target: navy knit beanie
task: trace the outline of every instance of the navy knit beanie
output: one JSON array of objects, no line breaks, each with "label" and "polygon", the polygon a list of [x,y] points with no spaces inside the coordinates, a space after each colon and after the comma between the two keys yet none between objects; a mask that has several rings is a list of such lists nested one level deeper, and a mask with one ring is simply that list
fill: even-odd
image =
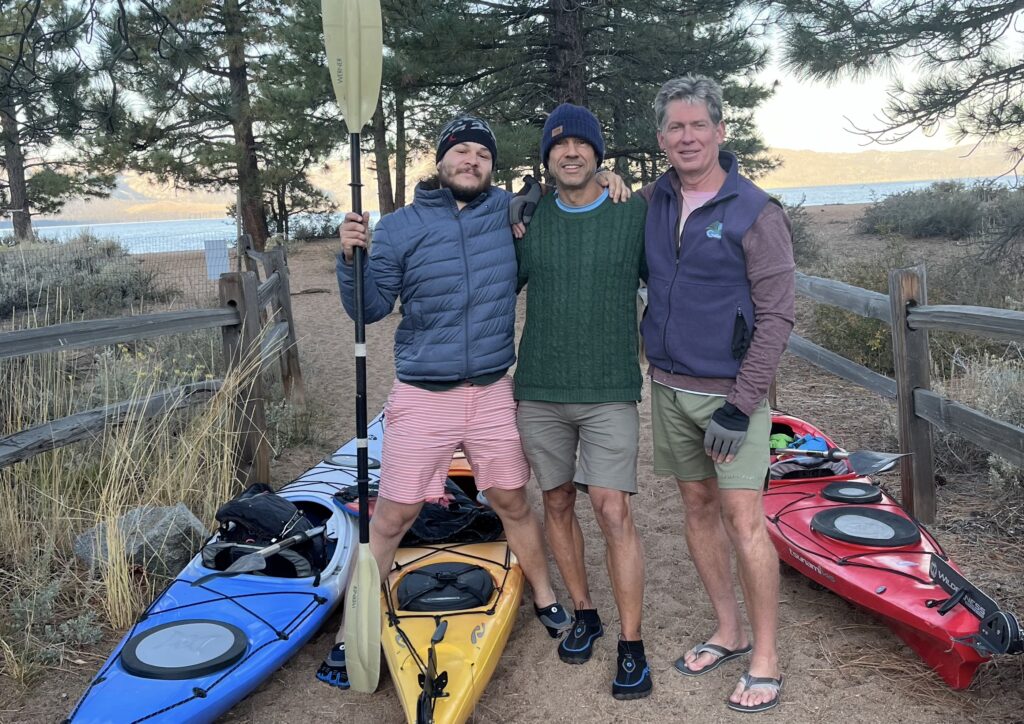
[{"label": "navy knit beanie", "polygon": [[584,140],[593,147],[596,155],[596,162],[599,166],[603,161],[605,149],[600,124],[596,117],[587,109],[583,107],[567,103],[558,106],[549,116],[545,123],[541,143],[542,163],[546,168],[551,147],[558,139],[566,137],[573,137]]},{"label": "navy knit beanie", "polygon": [[492,158],[492,163],[496,165],[497,159],[497,150],[495,137],[489,125],[483,120],[474,116],[466,115],[455,118],[443,128],[438,137],[435,162],[440,161],[447,152],[454,146],[464,142],[474,142],[483,145],[490,151]]}]

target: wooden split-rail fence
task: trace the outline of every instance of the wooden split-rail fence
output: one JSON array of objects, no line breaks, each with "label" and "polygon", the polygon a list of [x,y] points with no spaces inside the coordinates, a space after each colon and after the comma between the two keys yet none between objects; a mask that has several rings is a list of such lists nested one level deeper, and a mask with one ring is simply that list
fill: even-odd
[{"label": "wooden split-rail fence", "polygon": [[[238,246],[249,270],[222,274],[218,282],[220,308],[187,310],[67,323],[0,333],[0,359],[124,343],[166,335],[220,328],[224,354],[228,368],[259,358],[259,369],[236,397],[235,425],[239,436],[236,477],[243,483],[268,482],[270,477],[264,389],[261,372],[278,359],[286,398],[298,405],[304,404],[305,393],[299,361],[285,250],[281,249],[260,253],[243,243]],[[176,409],[206,402],[222,387],[223,378],[166,389],[144,399],[120,402],[34,426],[0,439],[0,468],[57,448],[95,436],[106,428],[134,418],[162,416]],[[263,270],[263,282],[259,281],[257,262]]]},{"label": "wooden split-rail fence", "polygon": [[973,306],[928,304],[925,266],[918,266],[890,271],[888,295],[855,287],[833,280],[797,274],[797,292],[819,303],[836,306],[861,316],[883,321],[891,327],[895,379],[877,373],[794,334],[790,337],[788,349],[791,353],[829,372],[896,401],[900,452],[911,454],[900,461],[902,503],[923,522],[934,522],[936,510],[932,439],[933,428],[956,434],[1024,469],[1024,429],[1008,422],[995,419],[965,405],[948,399],[932,391],[930,381],[931,364],[928,339],[929,329],[973,334],[1011,342],[1024,343],[1024,312]]},{"label": "wooden split-rail fence", "polygon": [[[829,372],[897,402],[900,452],[912,453],[901,460],[901,484],[903,504],[923,522],[933,522],[936,510],[932,446],[932,428],[956,434],[1024,469],[1024,429],[938,395],[930,389],[929,329],[970,333],[1013,342],[1024,342],[1024,312],[960,305],[928,305],[924,266],[891,271],[888,295],[813,276],[797,274],[797,292],[819,303],[832,305],[891,325],[896,379],[886,377],[794,334],[787,345],[791,353]],[[284,251],[255,252],[243,237],[239,250],[240,271],[222,275],[219,282],[220,308],[182,311],[71,323],[0,334],[0,358],[121,343],[157,336],[220,327],[227,364],[237,364],[260,348],[262,366],[279,359],[286,396],[299,405],[305,400],[291,307],[287,264]],[[143,401],[124,402],[59,419],[0,439],[0,468],[88,437],[107,426],[135,415],[154,416],[207,399],[220,388],[220,379],[166,390]],[[269,461],[262,381],[257,373],[251,387],[237,400],[237,422],[240,433],[238,478],[246,482],[269,482]],[[260,284],[257,263],[265,274]]]}]

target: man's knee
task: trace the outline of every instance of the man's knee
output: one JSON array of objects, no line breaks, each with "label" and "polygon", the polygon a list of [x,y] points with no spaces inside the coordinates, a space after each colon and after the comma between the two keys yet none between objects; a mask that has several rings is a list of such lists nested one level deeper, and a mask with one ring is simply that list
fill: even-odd
[{"label": "man's knee", "polygon": [[700,519],[721,515],[721,502],[716,479],[711,478],[699,481],[677,481],[687,518],[695,518]]},{"label": "man's knee", "polygon": [[517,522],[531,515],[531,509],[526,496],[525,488],[503,489],[493,487],[486,490],[486,494],[488,502],[492,508],[506,524],[510,522]]},{"label": "man's knee", "polygon": [[543,502],[546,516],[550,518],[563,519],[574,514],[577,492],[574,484],[569,482],[551,490],[543,491]]},{"label": "man's knee", "polygon": [[729,537],[737,547],[748,547],[761,544],[766,539],[766,528],[763,508],[759,491],[735,490],[723,493],[722,516]]},{"label": "man's knee", "polygon": [[619,538],[633,532],[634,528],[628,494],[622,491],[603,489],[591,486],[589,491],[596,520],[607,538]]},{"label": "man's knee", "polygon": [[372,531],[383,538],[393,538],[403,535],[414,522],[423,504],[408,504],[396,503],[382,498],[378,498],[370,524]]}]

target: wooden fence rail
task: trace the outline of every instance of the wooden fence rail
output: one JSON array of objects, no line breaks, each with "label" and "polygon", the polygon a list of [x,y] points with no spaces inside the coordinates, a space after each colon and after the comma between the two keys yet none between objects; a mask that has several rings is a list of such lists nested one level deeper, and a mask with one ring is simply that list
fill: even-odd
[{"label": "wooden fence rail", "polygon": [[[250,384],[236,396],[235,428],[240,434],[236,476],[244,483],[269,481],[269,450],[267,442],[262,373],[275,357],[280,361],[284,390],[289,400],[301,406],[305,399],[291,307],[287,264],[283,249],[262,254],[267,280],[260,284],[254,271],[223,273],[218,283],[221,306],[215,309],[198,309],[78,322],[0,333],[0,359],[129,342],[164,335],[216,328],[221,330],[226,367],[251,364],[258,356],[258,369]],[[205,402],[222,387],[222,380],[213,380],[160,391],[145,399],[120,402],[37,425],[0,439],[0,469],[42,453],[92,437],[131,418],[159,416],[183,407]]]},{"label": "wooden fence rail", "polygon": [[839,307],[859,315],[880,320],[890,325],[892,334],[895,379],[891,379],[819,346],[795,334],[791,335],[788,348],[792,354],[897,403],[900,451],[913,454],[901,461],[901,482],[903,502],[910,511],[925,522],[933,522],[936,511],[931,437],[933,428],[956,434],[1024,469],[1024,428],[988,416],[963,404],[947,399],[930,390],[930,358],[928,344],[928,330],[941,330],[974,334],[1012,342],[1024,342],[1024,312],[962,305],[927,305],[926,269],[922,265],[890,272],[888,296],[832,280],[797,273],[797,292],[815,301]]}]

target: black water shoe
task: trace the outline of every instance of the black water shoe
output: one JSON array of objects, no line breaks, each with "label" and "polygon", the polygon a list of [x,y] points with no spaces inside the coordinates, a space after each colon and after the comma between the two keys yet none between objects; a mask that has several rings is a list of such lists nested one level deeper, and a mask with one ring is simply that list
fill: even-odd
[{"label": "black water shoe", "polygon": [[557,602],[547,607],[540,607],[534,606],[536,616],[545,627],[552,638],[558,638],[568,630],[572,625],[572,620],[567,613],[563,606]]},{"label": "black water shoe", "polygon": [[618,645],[618,654],[616,675],[612,684],[612,696],[618,700],[628,700],[644,698],[651,694],[653,685],[649,667],[645,654],[642,640],[632,641],[619,640]]},{"label": "black water shoe", "polygon": [[594,642],[604,634],[603,627],[596,609],[581,609],[576,611],[573,626],[559,645],[558,650],[559,658],[564,662],[572,664],[582,664],[588,661],[592,656]]},{"label": "black water shoe", "polygon": [[337,688],[344,689],[350,688],[350,684],[346,666],[345,649],[344,642],[334,645],[316,673],[317,679]]}]

